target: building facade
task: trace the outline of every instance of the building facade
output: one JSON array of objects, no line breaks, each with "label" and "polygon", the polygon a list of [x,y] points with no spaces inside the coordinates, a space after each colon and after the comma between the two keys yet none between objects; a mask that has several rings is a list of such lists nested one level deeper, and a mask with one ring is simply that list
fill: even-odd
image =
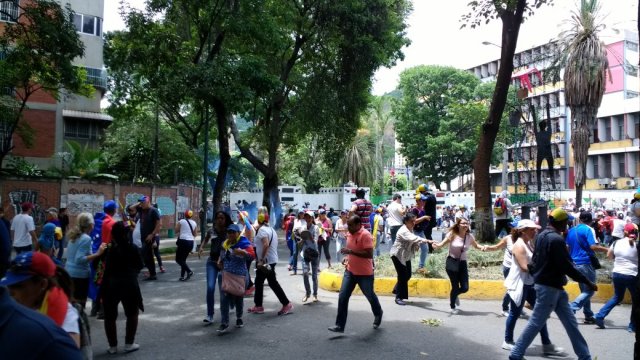
[{"label": "building facade", "polygon": [[[73,140],[93,148],[97,147],[106,127],[111,123],[112,118],[102,113],[100,104],[106,92],[107,84],[107,75],[104,67],[103,54],[103,40],[102,33],[104,13],[104,0],[63,0],[59,2],[63,5],[69,4],[74,12],[73,22],[85,47],[85,57],[73,60],[74,65],[85,69],[87,73],[87,81],[96,89],[90,98],[62,92],[57,101],[44,91],[39,91],[30,98],[22,120],[33,130],[34,146],[28,148],[18,135],[14,134],[12,139],[14,147],[8,158],[15,157],[22,157],[29,162],[37,165],[42,169],[62,166],[62,158],[65,152],[65,141]],[[20,0],[15,3],[2,2],[3,10],[18,13],[20,6],[28,6],[31,0]],[[0,25],[11,20],[7,15],[0,18]]]},{"label": "building facade", "polygon": [[[512,143],[506,147],[504,163],[491,168],[491,179],[492,191],[508,190],[512,193],[536,193],[539,181],[543,192],[575,188],[573,157],[571,145],[571,112],[565,102],[563,81],[555,84],[544,81],[544,72],[549,66],[554,44],[546,44],[519,52],[514,55],[514,68],[512,82],[525,104],[521,117],[516,116],[503,126],[508,126],[514,135]],[[630,31],[621,31],[614,37],[602,37],[606,44],[610,72],[607,76],[606,89],[591,136],[585,190],[616,189],[631,189],[640,185],[639,149],[640,101],[639,95],[640,83],[637,63],[638,57],[638,34]],[[537,147],[531,108],[535,109],[537,121],[548,120],[551,131],[551,150],[553,157],[553,179],[546,161],[542,162],[540,179],[536,174]],[[468,69],[483,81],[495,80],[499,65],[499,59]]]}]

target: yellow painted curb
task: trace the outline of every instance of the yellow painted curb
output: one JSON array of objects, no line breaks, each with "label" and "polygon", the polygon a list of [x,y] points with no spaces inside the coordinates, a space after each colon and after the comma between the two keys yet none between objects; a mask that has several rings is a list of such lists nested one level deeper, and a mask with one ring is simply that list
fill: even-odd
[{"label": "yellow painted curb", "polygon": [[[449,280],[445,279],[411,278],[408,284],[410,297],[419,297],[448,298],[451,288]],[[502,300],[505,293],[505,288],[502,280],[469,280],[469,291],[461,296],[461,298],[487,300]],[[339,292],[342,281],[342,274],[338,274],[324,270],[319,275],[319,285],[322,289],[335,292]],[[376,278],[374,282],[374,289],[377,295],[392,295],[392,291],[397,281],[395,278]],[[613,286],[610,284],[598,284],[598,290],[591,300],[597,302],[605,302],[613,296]],[[576,282],[570,282],[565,288],[571,300],[581,293]],[[623,303],[631,304],[631,299],[627,292]],[[356,287],[355,293],[361,294],[360,290]]]}]

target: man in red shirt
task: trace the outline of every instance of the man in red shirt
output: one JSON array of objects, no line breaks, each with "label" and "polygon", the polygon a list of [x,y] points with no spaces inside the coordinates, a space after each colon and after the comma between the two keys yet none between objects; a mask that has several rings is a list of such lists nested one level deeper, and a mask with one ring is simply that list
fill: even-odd
[{"label": "man in red shirt", "polygon": [[372,203],[365,198],[366,192],[364,188],[358,188],[355,193],[357,199],[352,203],[352,207],[350,209],[349,216],[356,215],[360,217],[362,222],[363,227],[368,231],[371,232],[370,216],[373,211],[373,207]]},{"label": "man in red shirt", "polygon": [[101,235],[102,243],[110,244],[112,237],[112,229],[115,222],[113,218],[117,209],[117,205],[115,201],[111,200],[105,202],[103,207],[105,215],[102,224]]},{"label": "man in red shirt", "polygon": [[376,329],[380,326],[383,312],[378,299],[374,291],[373,246],[373,241],[371,233],[363,228],[361,217],[354,215],[347,220],[348,229],[347,242],[345,247],[340,250],[342,254],[347,255],[347,262],[339,295],[338,308],[338,312],[335,326],[328,328],[329,331],[342,333],[346,324],[349,300],[352,293],[358,284],[362,292],[370,303],[374,316],[373,328]]}]

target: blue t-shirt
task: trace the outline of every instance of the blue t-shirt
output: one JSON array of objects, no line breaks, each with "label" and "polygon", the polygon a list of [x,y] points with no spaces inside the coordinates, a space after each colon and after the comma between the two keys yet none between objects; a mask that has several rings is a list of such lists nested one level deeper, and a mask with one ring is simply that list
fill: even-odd
[{"label": "blue t-shirt", "polygon": [[570,229],[566,238],[566,242],[569,247],[569,252],[574,264],[579,265],[590,264],[589,255],[593,253],[590,247],[595,244],[596,244],[592,229],[587,224],[580,224]]},{"label": "blue t-shirt", "polygon": [[86,258],[91,254],[91,237],[86,234],[81,234],[79,238],[74,241],[69,242],[66,253],[67,255],[67,261],[64,267],[72,278],[89,278],[90,274],[90,265]]},{"label": "blue t-shirt", "polygon": [[49,318],[17,303],[11,299],[7,288],[0,285],[0,346],[2,359],[9,359],[34,360],[38,359],[47,360],[82,360],[82,354],[68,333],[58,326]]}]

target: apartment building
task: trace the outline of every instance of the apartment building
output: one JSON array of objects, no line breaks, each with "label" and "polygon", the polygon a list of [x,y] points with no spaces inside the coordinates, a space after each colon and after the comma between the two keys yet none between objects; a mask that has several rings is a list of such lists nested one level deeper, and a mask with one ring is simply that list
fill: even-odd
[{"label": "apartment building", "polygon": [[[61,155],[65,150],[65,141],[73,140],[96,148],[106,128],[111,122],[113,118],[101,112],[100,103],[106,93],[107,79],[103,58],[103,40],[102,33],[104,13],[104,0],[63,0],[59,2],[63,5],[69,4],[75,13],[73,22],[85,47],[85,56],[74,60],[74,65],[85,68],[88,76],[87,80],[95,89],[92,98],[63,93],[58,100],[41,91],[32,96],[22,120],[29,125],[34,132],[35,146],[28,148],[15,133],[12,140],[14,148],[9,156],[23,157],[28,161],[38,165],[42,170],[54,166],[61,166]],[[13,2],[4,2],[0,3],[3,10],[10,14],[18,14],[20,6],[28,5],[31,0],[17,0]],[[0,29],[4,23],[12,21],[12,16],[0,16]]]},{"label": "apartment building", "polygon": [[[571,146],[571,113],[565,102],[563,82],[554,84],[543,81],[544,72],[549,65],[554,44],[546,44],[515,53],[514,58],[513,84],[520,97],[524,98],[523,116],[505,124],[514,135],[513,140],[507,147],[503,164],[490,168],[492,191],[501,191],[505,186],[512,193],[531,193],[537,191],[538,181],[544,191],[549,190],[553,182],[557,189],[575,189],[573,157]],[[613,189],[630,189],[640,185],[639,143],[640,109],[640,87],[638,65],[638,33],[630,31],[619,31],[613,36],[601,37],[606,45],[610,70],[602,103],[599,109],[597,121],[592,131],[587,168],[587,180],[584,190]],[[549,120],[552,133],[551,139],[554,175],[552,180],[546,160],[542,163],[540,180],[536,175],[536,165],[537,149],[530,106],[534,107],[538,120]],[[495,81],[500,61],[496,60],[468,69],[483,81]]]}]

